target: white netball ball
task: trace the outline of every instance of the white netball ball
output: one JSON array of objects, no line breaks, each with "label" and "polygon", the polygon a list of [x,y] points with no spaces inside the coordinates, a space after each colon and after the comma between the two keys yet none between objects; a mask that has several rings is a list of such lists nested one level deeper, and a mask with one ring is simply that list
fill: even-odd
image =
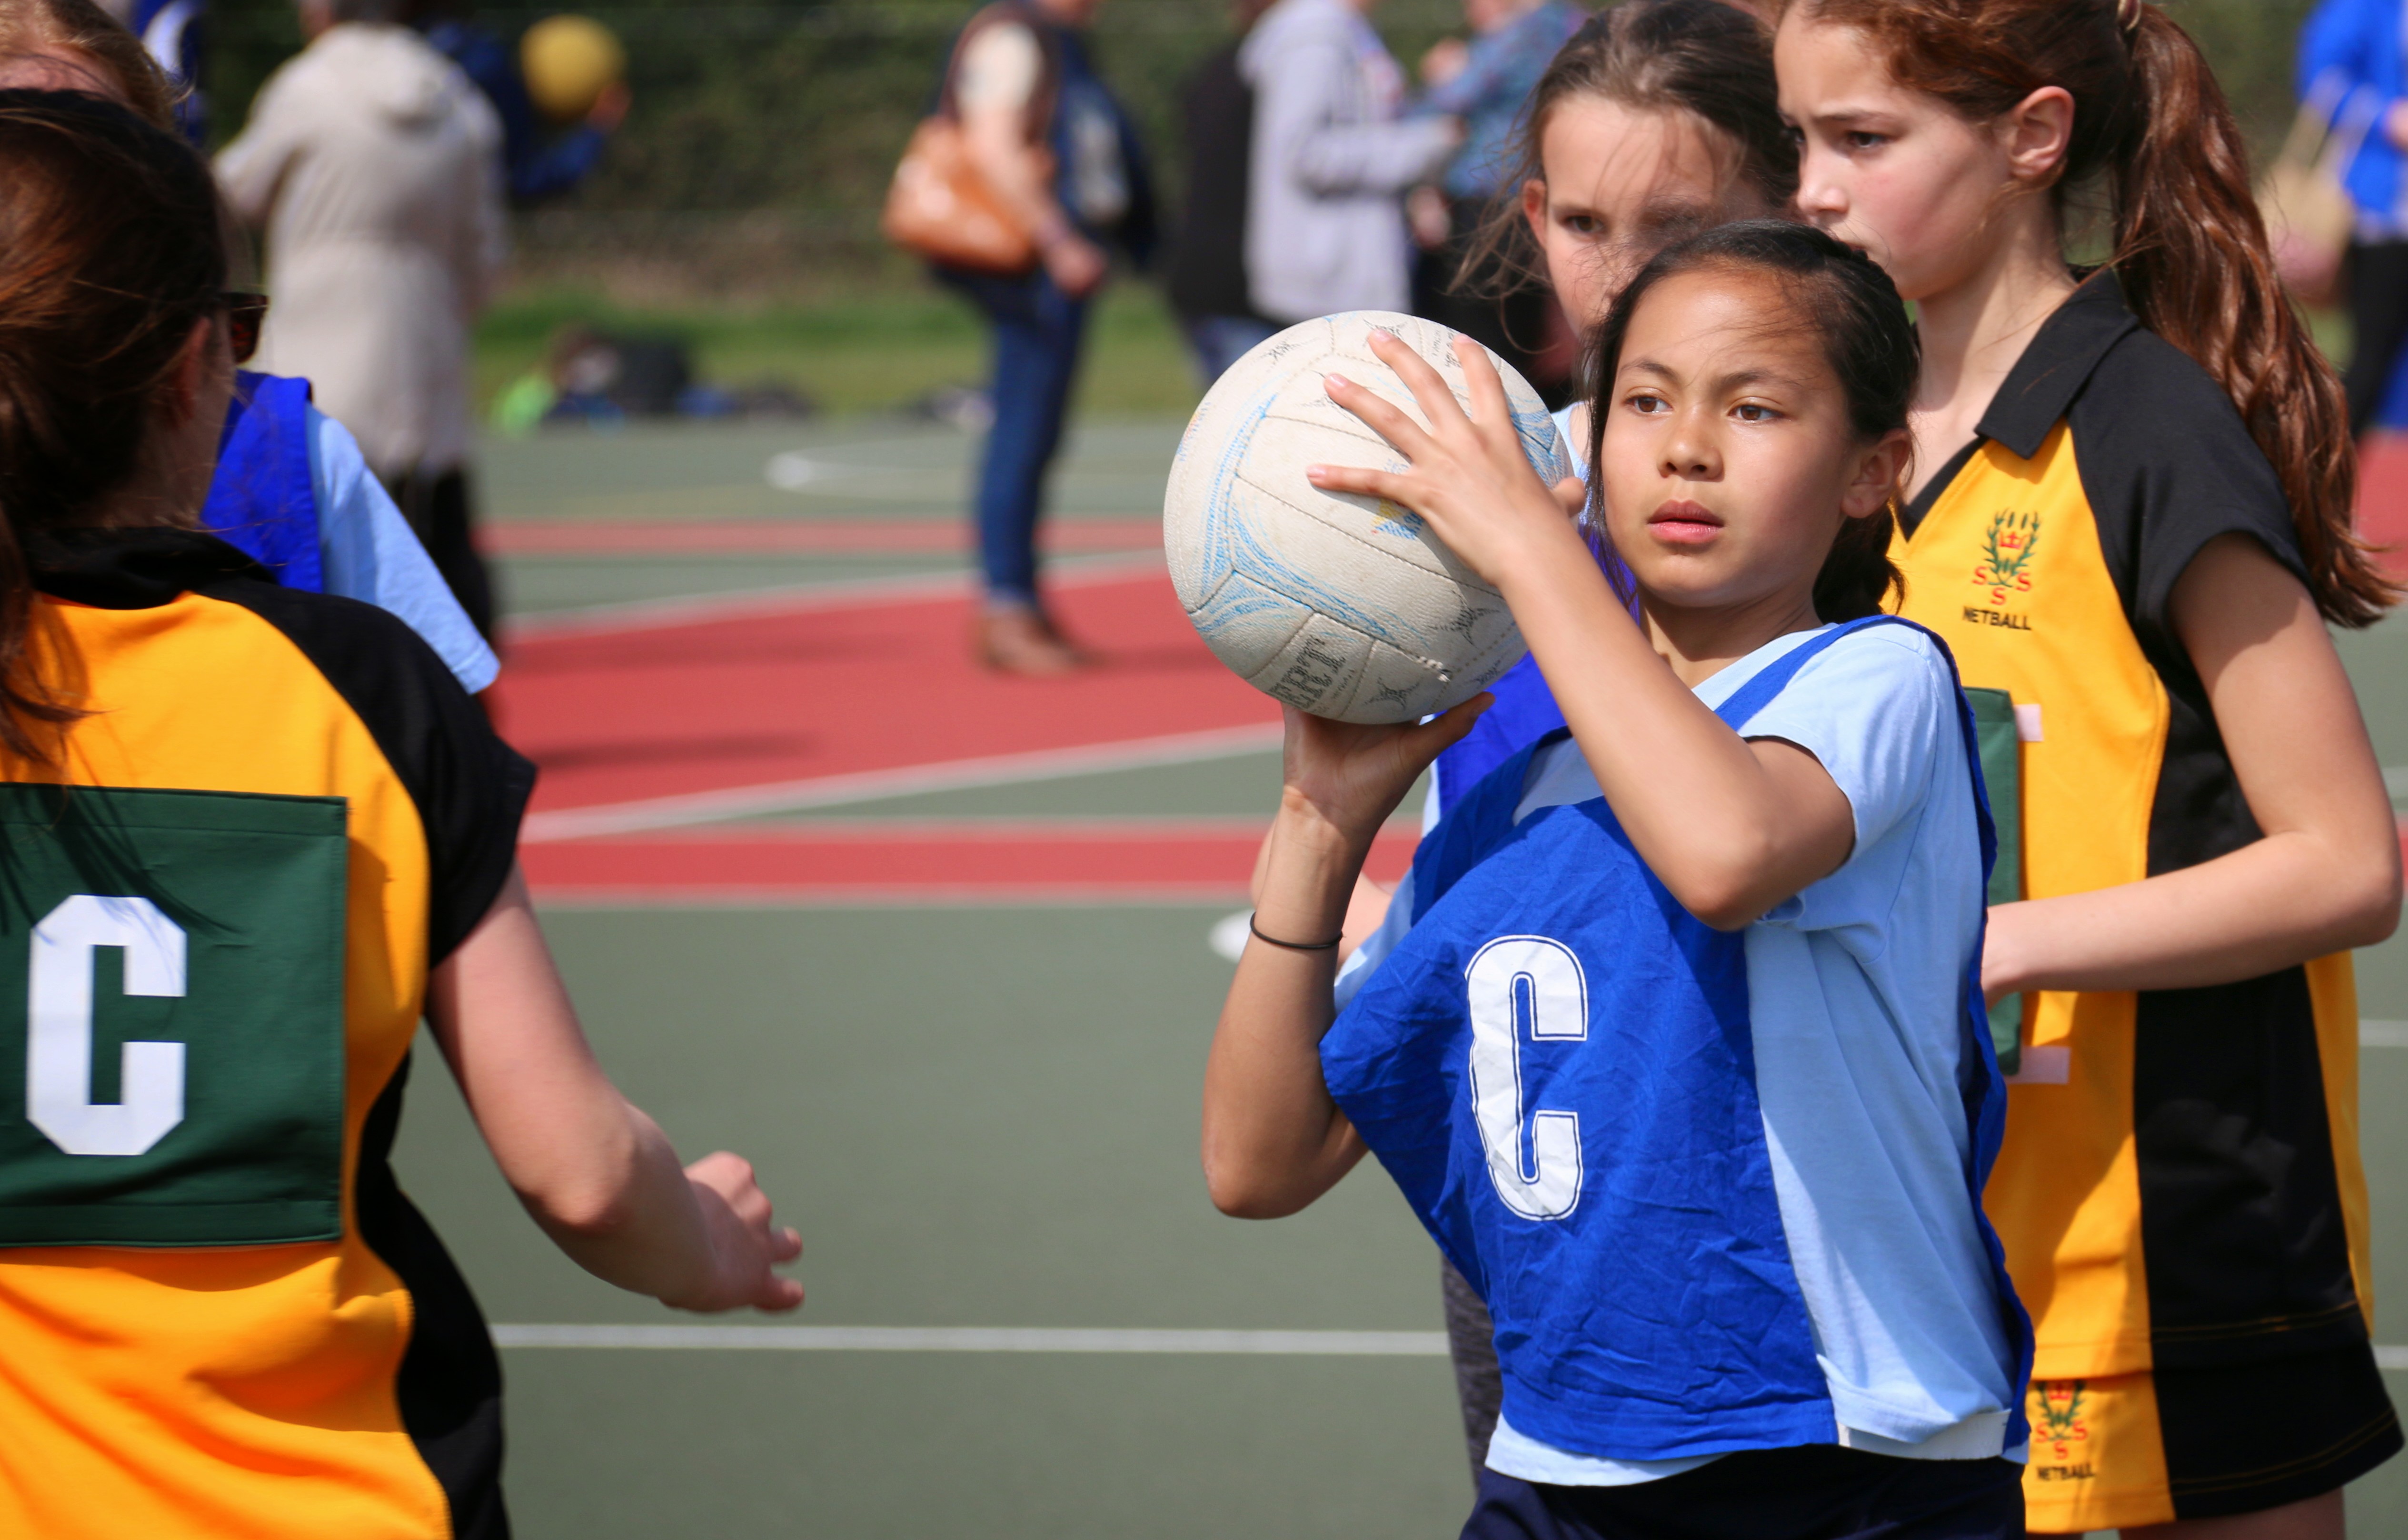
[{"label": "white netball ball", "polygon": [[[1211,387],[1186,428],[1167,484],[1164,543],[1176,591],[1191,621],[1218,658],[1257,688],[1305,712],[1354,723],[1400,723],[1442,711],[1486,688],[1526,652],[1503,598],[1454,555],[1414,512],[1382,499],[1324,493],[1306,481],[1305,467],[1317,463],[1406,470],[1404,456],[1326,396],[1324,376],[1336,371],[1427,423],[1402,381],[1370,352],[1367,335],[1376,327],[1395,335],[1430,362],[1467,408],[1469,400],[1452,330],[1403,314],[1358,310],[1291,326],[1249,353]],[[1509,366],[1498,360],[1518,435],[1536,470],[1550,486],[1571,473],[1553,421],[1537,393]]]}]

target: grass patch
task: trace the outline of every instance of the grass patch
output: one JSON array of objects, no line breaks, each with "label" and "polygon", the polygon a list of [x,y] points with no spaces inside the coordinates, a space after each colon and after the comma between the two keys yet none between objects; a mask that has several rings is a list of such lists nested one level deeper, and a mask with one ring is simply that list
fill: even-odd
[{"label": "grass patch", "polygon": [[[967,302],[932,285],[923,289],[765,307],[629,306],[587,292],[560,288],[521,290],[499,300],[480,324],[476,340],[477,382],[480,402],[540,362],[550,338],[563,326],[579,322],[604,331],[681,338],[692,347],[699,379],[730,387],[773,377],[802,388],[832,412],[874,412],[901,409],[942,385],[983,382],[989,347],[982,320]],[[1194,367],[1169,310],[1153,287],[1125,282],[1109,291],[1093,314],[1075,410],[1082,415],[1165,417],[1188,414],[1198,397]]]}]

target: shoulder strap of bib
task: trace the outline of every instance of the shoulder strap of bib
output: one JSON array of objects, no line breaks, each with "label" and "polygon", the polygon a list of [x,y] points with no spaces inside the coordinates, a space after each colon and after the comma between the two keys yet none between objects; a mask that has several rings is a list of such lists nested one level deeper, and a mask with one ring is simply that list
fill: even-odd
[{"label": "shoulder strap of bib", "polygon": [[1521,799],[1533,759],[1546,747],[1570,737],[1569,727],[1555,728],[1512,755],[1483,777],[1447,809],[1437,827],[1419,842],[1412,864],[1413,918],[1417,923],[1432,904],[1513,830],[1512,814]]},{"label": "shoulder strap of bib", "polygon": [[1809,662],[1841,640],[1869,626],[1884,624],[1912,624],[1885,614],[1867,617],[1825,630],[1786,653],[1743,684],[1715,712],[1734,731],[1741,729],[1776,698]]}]

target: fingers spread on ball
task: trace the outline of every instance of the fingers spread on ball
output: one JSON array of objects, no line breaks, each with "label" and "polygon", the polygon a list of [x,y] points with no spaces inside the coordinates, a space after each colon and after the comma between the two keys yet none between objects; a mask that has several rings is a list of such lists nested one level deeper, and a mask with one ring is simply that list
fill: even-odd
[{"label": "fingers spread on ball", "polygon": [[1418,460],[1427,453],[1429,437],[1407,413],[1374,392],[1333,372],[1326,377],[1325,389],[1331,399],[1382,436],[1384,439],[1410,459]]},{"label": "fingers spread on ball", "polygon": [[1442,436],[1459,425],[1468,425],[1460,404],[1442,377],[1419,352],[1386,331],[1375,330],[1369,334],[1369,345],[1405,384],[1428,419],[1433,434]]}]

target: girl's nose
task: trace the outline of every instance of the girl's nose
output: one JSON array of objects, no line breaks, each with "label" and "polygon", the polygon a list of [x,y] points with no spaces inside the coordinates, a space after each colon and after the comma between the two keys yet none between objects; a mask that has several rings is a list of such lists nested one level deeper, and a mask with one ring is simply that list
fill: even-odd
[{"label": "girl's nose", "polygon": [[1810,154],[1803,158],[1799,186],[1795,201],[1800,216],[1813,224],[1828,225],[1844,215],[1848,207],[1843,190],[1831,179],[1816,174],[1816,157]]}]

